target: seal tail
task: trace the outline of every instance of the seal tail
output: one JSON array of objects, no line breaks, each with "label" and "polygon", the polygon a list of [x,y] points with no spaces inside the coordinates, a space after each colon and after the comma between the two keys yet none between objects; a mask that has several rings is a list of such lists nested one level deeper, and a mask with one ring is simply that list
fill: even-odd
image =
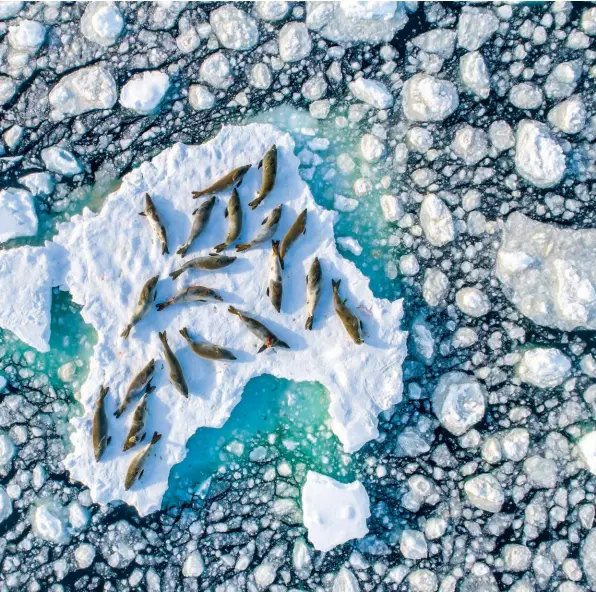
[{"label": "seal tail", "polygon": [[176,270],[170,273],[169,276],[174,280],[181,275],[184,271],[183,269],[178,269],[180,270]]},{"label": "seal tail", "polygon": [[219,253],[225,249],[228,245],[226,243],[222,243],[215,246],[214,249],[217,253]]},{"label": "seal tail", "polygon": [[192,194],[193,199],[196,199],[206,194],[208,192],[206,191],[193,191]]},{"label": "seal tail", "polygon": [[341,279],[337,280],[333,280],[332,278],[332,287],[335,293],[336,292],[337,292],[341,283]]},{"label": "seal tail", "polygon": [[237,252],[243,252],[251,248],[252,245],[248,244],[239,244],[235,246]]},{"label": "seal tail", "polygon": [[122,407],[120,407],[114,412],[114,416],[117,418],[119,418],[122,414],[124,410]]},{"label": "seal tail", "polygon": [[185,257],[189,247],[185,245],[181,246],[176,252],[176,254],[180,255],[181,257]]},{"label": "seal tail", "polygon": [[166,301],[156,305],[156,307],[157,311],[161,311],[165,309],[165,308],[169,306],[169,302],[167,301]]},{"label": "seal tail", "polygon": [[190,341],[190,337],[188,331],[187,327],[180,329],[179,332],[187,341]]},{"label": "seal tail", "polygon": [[167,336],[166,331],[162,331],[164,332],[158,332],[158,335],[160,340],[164,346],[167,345]]},{"label": "seal tail", "polygon": [[261,202],[262,201],[259,195],[257,194],[256,198],[247,204],[251,207],[252,210],[256,209]]},{"label": "seal tail", "polygon": [[121,337],[125,339],[128,339],[130,333],[132,328],[132,325],[128,325],[125,329],[121,334]]},{"label": "seal tail", "polygon": [[162,248],[162,255],[165,254],[169,254],[169,250],[167,244],[164,244]]},{"label": "seal tail", "polygon": [[234,307],[233,306],[229,306],[227,311],[235,315],[240,316],[241,316],[239,311]]},{"label": "seal tail", "polygon": [[161,439],[162,435],[157,432],[155,432],[152,437],[151,442],[152,445],[156,443]]},{"label": "seal tail", "polygon": [[313,315],[309,315],[305,323],[305,329],[310,330],[312,330],[312,328],[314,317]]},{"label": "seal tail", "polygon": [[102,400],[106,397],[109,391],[109,387],[104,387],[106,386],[101,385],[99,399]]}]

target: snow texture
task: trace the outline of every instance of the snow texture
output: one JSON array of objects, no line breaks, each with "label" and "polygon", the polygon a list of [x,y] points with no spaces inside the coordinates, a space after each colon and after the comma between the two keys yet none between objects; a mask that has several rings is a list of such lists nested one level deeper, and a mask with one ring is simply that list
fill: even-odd
[{"label": "snow texture", "polygon": [[14,333],[19,339],[42,352],[49,351],[51,303],[52,294],[51,289],[54,278],[52,271],[53,267],[45,248],[23,247],[0,252],[0,327]]},{"label": "snow texture", "polygon": [[332,478],[309,470],[302,494],[303,523],[308,530],[308,537],[316,550],[325,552],[352,539],[364,537],[368,532],[366,522],[370,515],[370,502],[364,486],[358,481],[346,484],[341,483]]},{"label": "snow texture", "polygon": [[[318,206],[298,173],[299,160],[292,153],[294,146],[291,137],[266,124],[243,127],[227,127],[213,140],[201,146],[174,145],[126,176],[120,188],[109,196],[99,215],[87,211],[61,226],[53,245],[53,257],[64,261],[61,285],[81,307],[84,320],[94,326],[99,335],[87,380],[80,391],[84,414],[73,419],[73,451],[64,462],[72,477],[88,485],[93,501],[104,504],[119,498],[136,507],[142,516],[158,509],[167,485],[170,468],[184,459],[187,441],[200,426],[221,427],[239,400],[249,379],[267,373],[297,381],[317,381],[329,388],[331,426],[349,453],[377,436],[377,415],[401,400],[402,384],[401,364],[406,353],[405,335],[399,329],[403,303],[374,299],[367,280],[352,263],[338,256],[333,233],[334,214]],[[166,227],[171,251],[184,242],[190,229],[192,211],[199,205],[190,192],[204,188],[233,168],[248,163],[256,165],[273,142],[279,149],[278,174],[274,191],[254,214],[246,205],[260,186],[261,175],[256,166],[246,175],[239,189],[244,212],[243,239],[254,236],[264,216],[280,202],[285,206],[277,236],[281,238],[301,210],[308,208],[307,230],[287,255],[282,313],[277,315],[265,293],[270,254],[269,244],[252,250],[221,272],[188,272],[175,283],[167,275],[184,261],[175,255],[165,256],[145,217],[139,216],[146,191],[150,193]],[[149,400],[148,434],[157,429],[163,436],[148,462],[143,479],[125,493],[124,476],[138,449],[120,452],[135,403],[117,420],[112,415],[132,378],[153,357],[158,360],[154,392]],[[227,303],[219,305],[177,305],[160,313],[154,310],[134,328],[127,342],[119,336],[129,319],[145,280],[159,273],[158,302],[187,286],[198,283],[216,289]],[[226,311],[228,303],[259,317],[292,348],[256,355],[258,344],[239,319]],[[94,462],[91,438],[92,420],[99,387],[103,383],[111,388],[106,404],[112,441],[100,463]],[[365,345],[353,345],[332,308],[331,278],[342,279],[341,294],[364,322]],[[323,270],[323,288],[312,331],[305,331],[305,276],[314,256],[319,256]],[[192,337],[226,346],[237,354],[237,362],[216,364],[196,357],[177,331],[187,326]],[[169,342],[181,363],[191,392],[186,400],[169,384],[157,331],[167,330]],[[223,213],[228,195],[220,194],[208,228],[190,254],[205,254],[227,234]],[[5,313],[11,303],[5,303],[1,319],[19,331],[28,306],[18,315]],[[5,295],[20,290],[4,277]],[[49,326],[49,285],[47,303],[40,311]],[[47,336],[36,335],[39,347],[47,349]],[[19,267],[35,269],[33,262],[23,261]],[[24,256],[17,250],[10,252],[13,257]]]},{"label": "snow texture", "polygon": [[28,191],[21,189],[12,189],[0,190],[0,244],[14,238],[22,236],[31,236],[37,234],[38,224],[37,217],[32,196]]}]

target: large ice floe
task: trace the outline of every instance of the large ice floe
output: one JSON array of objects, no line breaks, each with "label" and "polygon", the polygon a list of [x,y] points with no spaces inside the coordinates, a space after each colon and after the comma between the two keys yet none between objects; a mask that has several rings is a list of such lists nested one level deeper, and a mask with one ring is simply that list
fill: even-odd
[{"label": "large ice floe", "polygon": [[502,243],[497,255],[496,274],[503,285],[505,294],[523,314],[538,324],[569,331],[579,328],[596,329],[596,271],[593,264],[596,254],[596,229],[572,229],[535,221],[520,213],[514,213],[509,216],[505,225]]},{"label": "large ice floe", "polygon": [[[221,427],[238,402],[249,379],[266,373],[297,381],[318,381],[329,389],[331,425],[347,452],[352,452],[377,435],[377,415],[401,400],[402,384],[401,365],[405,355],[405,333],[401,332],[402,303],[373,298],[367,278],[337,252],[333,229],[335,214],[317,205],[306,184],[300,179],[292,138],[269,125],[255,124],[243,127],[225,127],[216,138],[200,146],[174,145],[124,177],[121,187],[108,197],[99,215],[87,210],[59,227],[57,238],[36,251],[62,263],[61,277],[48,280],[39,293],[59,284],[82,308],[82,317],[97,330],[98,340],[80,396],[84,413],[73,419],[72,452],[64,462],[72,477],[88,485],[93,500],[102,504],[119,499],[135,506],[142,516],[158,509],[167,486],[170,468],[185,457],[187,441],[199,427]],[[303,209],[308,208],[306,231],[286,257],[282,313],[276,313],[266,294],[271,244],[247,252],[229,267],[215,272],[188,271],[175,282],[167,276],[185,261],[173,253],[188,238],[193,212],[200,203],[190,192],[204,189],[235,167],[250,163],[254,165],[239,186],[244,221],[241,239],[253,238],[266,214],[280,202],[284,207],[277,235],[280,239]],[[153,358],[157,360],[155,391],[149,398],[148,435],[157,430],[163,435],[146,465],[145,476],[128,491],[124,490],[124,476],[139,447],[121,452],[136,402],[117,420],[113,415],[132,378]],[[131,317],[144,281],[158,274],[157,302],[161,302],[187,286],[200,284],[217,290],[224,304],[175,305],[159,313],[154,309],[132,331],[128,341],[119,336]],[[237,317],[227,312],[229,303],[263,320],[291,349],[257,354],[258,343]],[[349,338],[332,308],[331,279],[343,279],[340,292],[364,323],[365,344],[357,346]],[[94,460],[91,430],[100,384],[111,387],[106,403],[112,440],[100,462]],[[226,234],[225,206],[230,191],[220,193],[207,228],[186,257],[208,253]],[[261,185],[262,176],[256,165],[273,143],[279,149],[276,187],[255,212],[246,206]],[[312,331],[305,331],[305,277],[315,255],[322,264],[323,288]],[[178,331],[185,326],[195,340],[207,340],[233,350],[238,359],[233,363],[213,363],[196,357]],[[186,400],[170,385],[157,332],[164,331],[183,368],[191,396]],[[146,218],[140,216],[146,192],[151,195],[167,229],[170,255],[162,255],[159,243]],[[38,335],[29,335],[28,344],[47,350],[48,327],[40,325]],[[0,317],[0,325],[17,332],[19,319],[29,314],[25,307],[9,318]],[[9,295],[18,289],[12,276],[3,276],[1,285]],[[20,261],[20,269],[36,275],[36,261]],[[41,307],[49,320],[50,299]],[[7,254],[17,257],[26,255],[18,248]]]}]

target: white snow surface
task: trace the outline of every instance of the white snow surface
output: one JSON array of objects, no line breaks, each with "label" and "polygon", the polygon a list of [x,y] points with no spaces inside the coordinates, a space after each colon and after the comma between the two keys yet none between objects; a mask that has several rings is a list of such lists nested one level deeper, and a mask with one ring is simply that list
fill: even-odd
[{"label": "white snow surface", "polygon": [[[27,246],[8,250],[0,251],[0,327],[14,333],[19,339],[42,352],[49,351],[51,301],[54,275],[52,271],[54,267],[49,258],[45,248]],[[18,298],[13,297],[18,293]]]},{"label": "white snow surface", "polygon": [[0,190],[0,244],[11,239],[22,236],[31,236],[37,233],[38,225],[38,221],[31,193],[23,189],[11,188],[12,189]]},{"label": "white snow surface", "polygon": [[302,504],[304,525],[308,530],[308,538],[316,550],[325,552],[352,539],[364,537],[368,532],[366,521],[370,516],[370,504],[368,496],[364,487],[360,481],[344,484],[332,478],[313,471],[309,471],[302,492]]},{"label": "white snow surface", "polygon": [[[142,516],[158,509],[168,485],[169,468],[184,460],[187,440],[201,427],[221,427],[239,401],[247,381],[265,373],[297,381],[318,381],[329,389],[331,426],[349,453],[377,436],[377,415],[402,399],[402,364],[406,349],[405,333],[399,331],[403,302],[374,299],[366,278],[337,252],[333,231],[334,213],[318,206],[299,174],[292,138],[269,125],[254,124],[244,127],[225,127],[216,138],[200,146],[174,145],[126,176],[120,188],[108,197],[99,215],[86,210],[60,227],[55,242],[47,245],[54,258],[64,261],[62,277],[56,281],[82,306],[83,319],[95,327],[98,337],[87,380],[80,390],[84,414],[73,419],[73,451],[64,462],[72,477],[88,485],[93,501],[103,504],[119,499],[135,506]],[[264,216],[280,202],[285,205],[277,238],[282,237],[302,209],[308,208],[307,229],[286,258],[282,314],[276,313],[265,294],[270,250],[268,245],[249,251],[231,266],[218,272],[189,271],[174,282],[167,275],[184,261],[176,255],[162,256],[160,246],[146,219],[140,216],[146,191],[150,193],[167,229],[171,253],[188,237],[192,212],[200,202],[191,198],[191,191],[206,187],[231,169],[247,163],[257,164],[274,142],[278,149],[278,173],[274,190],[254,213],[247,206],[262,182],[256,166],[244,178],[239,190],[244,212],[243,240],[254,236]],[[158,361],[146,432],[157,430],[164,435],[146,464],[145,477],[125,493],[124,476],[138,448],[120,452],[136,400],[119,420],[112,415],[132,378],[153,357]],[[130,317],[144,281],[159,273],[158,303],[186,286],[199,284],[217,289],[226,302],[220,305],[177,305],[158,313],[155,309],[134,328],[127,342],[119,336]],[[258,317],[290,345],[290,349],[256,355],[258,344],[239,319],[226,311],[228,303]],[[347,336],[332,307],[331,278],[342,279],[341,293],[364,322],[365,345],[355,346]],[[91,435],[93,412],[101,384],[111,387],[106,404],[112,441],[99,464],[94,461]],[[305,276],[314,256],[321,260],[324,282],[313,331],[305,331]],[[235,362],[215,364],[194,355],[177,331],[187,326],[193,338],[208,340],[232,349],[239,359]],[[157,332],[167,330],[169,343],[181,362],[191,393],[186,400],[170,385]],[[187,257],[205,254],[227,234],[223,213],[229,192],[220,195],[208,227]],[[0,327],[11,321],[15,332],[21,328],[20,315],[10,314],[10,302],[0,303]],[[2,277],[0,256],[0,286],[9,288],[0,292],[9,295],[20,289]],[[42,308],[49,329],[50,297]],[[20,248],[1,256],[26,256]],[[39,330],[39,349],[48,348]],[[34,262],[22,262],[20,269],[34,268]]]}]

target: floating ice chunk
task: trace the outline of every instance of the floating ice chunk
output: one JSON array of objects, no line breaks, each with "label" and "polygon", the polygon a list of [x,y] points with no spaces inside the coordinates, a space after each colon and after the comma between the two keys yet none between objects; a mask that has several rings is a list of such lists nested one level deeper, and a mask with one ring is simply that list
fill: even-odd
[{"label": "floating ice chunk", "polygon": [[572,134],[578,133],[585,127],[587,116],[587,110],[580,96],[576,95],[554,106],[548,113],[548,121],[553,127],[565,133]]},{"label": "floating ice chunk", "polygon": [[530,567],[532,556],[532,551],[526,546],[518,544],[507,544],[502,548],[503,570],[509,572],[526,572]]},{"label": "floating ice chunk", "polygon": [[573,61],[563,62],[557,65],[547,77],[544,87],[546,95],[550,98],[556,100],[564,99],[573,94],[581,75],[582,69],[582,62],[579,60]]},{"label": "floating ice chunk", "polygon": [[279,33],[279,49],[280,57],[286,62],[294,62],[302,60],[309,55],[312,49],[312,42],[309,31],[304,23],[300,22],[292,22],[284,24]]},{"label": "floating ice chunk", "polygon": [[24,133],[24,129],[20,126],[15,124],[5,131],[2,137],[7,146],[10,150],[14,150],[19,144],[22,138]]},{"label": "floating ice chunk", "polygon": [[217,52],[208,56],[202,63],[200,69],[200,76],[203,81],[215,88],[226,90],[233,82],[233,78],[231,74],[230,62],[226,56],[221,52]]},{"label": "floating ice chunk", "polygon": [[[63,276],[55,281],[81,305],[84,320],[96,328],[98,336],[86,381],[80,389],[84,415],[73,418],[72,452],[64,462],[72,478],[86,483],[93,500],[104,505],[119,498],[134,506],[144,515],[159,509],[171,467],[184,459],[188,439],[201,427],[220,427],[228,418],[251,378],[265,373],[296,381],[318,381],[329,390],[331,428],[350,453],[378,434],[377,414],[401,400],[402,384],[401,365],[405,352],[405,336],[399,329],[401,303],[373,298],[367,279],[337,249],[333,226],[336,214],[318,205],[300,175],[292,138],[269,125],[255,124],[242,127],[224,127],[217,137],[201,146],[174,145],[125,176],[119,189],[109,195],[98,215],[87,211],[62,225],[51,247],[61,253]],[[308,230],[290,253],[297,283],[284,286],[284,309],[300,311],[305,276],[316,252],[330,277],[343,278],[342,288],[368,333],[363,345],[352,346],[331,306],[331,282],[323,287],[320,316],[315,318],[316,332],[305,332],[303,316],[283,314],[276,319],[276,328],[293,348],[275,355],[255,355],[255,338],[247,331],[238,330],[237,319],[222,306],[209,323],[197,322],[196,308],[183,306],[171,312],[151,312],[124,343],[120,335],[131,314],[132,299],[139,288],[139,260],[145,271],[163,278],[158,285],[159,299],[168,297],[177,290],[167,275],[180,264],[175,257],[164,258],[147,221],[136,214],[146,191],[152,195],[166,227],[170,246],[183,243],[188,233],[196,203],[190,192],[204,188],[236,166],[254,164],[238,189],[243,200],[254,195],[262,181],[256,165],[273,143],[278,147],[277,185],[267,199],[270,209],[282,202],[289,215],[283,217],[279,231],[282,236],[300,210],[308,208]],[[183,368],[192,395],[183,399],[169,383],[167,374],[158,369],[155,382],[154,411],[168,407],[168,414],[149,413],[147,431],[159,430],[163,436],[146,466],[147,476],[125,492],[123,478],[135,450],[123,454],[109,447],[101,463],[95,462],[90,431],[99,384],[110,383],[112,394],[107,399],[110,434],[117,443],[124,435],[128,423],[112,419],[112,410],[135,369],[145,365],[150,357],[162,355],[157,330],[167,330],[168,338]],[[263,294],[257,271],[266,267],[270,252],[258,249],[243,258],[236,272],[215,272],[202,278],[224,293],[243,294],[240,307],[265,320],[273,318],[270,300]],[[246,358],[246,363],[213,366],[202,364],[187,347],[177,330],[183,326],[205,339],[224,344]],[[224,200],[217,201],[203,244],[215,244],[225,232]],[[263,216],[245,213],[243,236],[255,236]],[[136,249],[113,249],[118,244],[134,244]],[[204,389],[204,377],[210,377],[210,389]],[[0,298],[6,283],[0,281]],[[10,282],[6,292],[15,293]],[[186,281],[193,282],[192,271]]]},{"label": "floating ice chunk", "polygon": [[25,186],[30,192],[34,196],[42,195],[43,196],[51,195],[53,193],[55,186],[54,180],[51,174],[46,172],[39,172],[37,173],[32,173],[20,178],[19,182]]},{"label": "floating ice chunk", "polygon": [[468,90],[482,99],[486,99],[490,94],[490,78],[485,61],[480,52],[475,51],[467,53],[461,57],[459,63],[460,73],[460,77],[464,85]]},{"label": "floating ice chunk", "polygon": [[483,419],[485,411],[486,390],[473,376],[460,372],[449,372],[441,376],[432,396],[433,411],[439,420],[442,426],[455,436],[460,436],[467,432],[471,427]]},{"label": "floating ice chunk", "polygon": [[402,90],[402,107],[407,118],[416,121],[439,121],[445,119],[455,111],[460,103],[457,89],[453,83],[447,80],[439,79],[426,74],[418,73],[406,81]]},{"label": "floating ice chunk", "polygon": [[330,110],[330,103],[327,99],[315,101],[311,104],[309,108],[309,112],[311,116],[317,119],[324,119],[328,117]]},{"label": "floating ice chunk", "polygon": [[596,257],[596,229],[575,230],[537,222],[519,213],[513,213],[507,220],[501,246],[497,254],[496,275],[504,286],[506,295],[522,313],[538,324],[571,331],[579,327],[596,330],[596,273],[593,262]]},{"label": "floating ice chunk", "polygon": [[[11,461],[15,454],[16,450],[15,446],[13,441],[9,435],[1,432],[0,437],[0,467],[4,467]],[[6,384],[6,379],[3,377],[0,378],[5,382],[0,391],[1,392]]]},{"label": "floating ice chunk", "polygon": [[263,89],[267,89],[271,86],[272,82],[272,76],[270,68],[264,63],[257,63],[251,68],[250,75],[250,81],[252,85],[256,88]]},{"label": "floating ice chunk", "polygon": [[46,30],[45,26],[37,21],[29,20],[21,20],[18,24],[9,26],[8,41],[11,47],[16,50],[31,54],[36,52],[41,46],[45,40]]},{"label": "floating ice chunk", "polygon": [[331,592],[360,592],[360,588],[358,581],[353,572],[343,566],[336,575]]},{"label": "floating ice chunk", "polygon": [[478,341],[478,337],[476,332],[473,328],[467,327],[461,327],[455,332],[453,336],[452,343],[453,347],[460,349],[461,348],[467,348],[472,346]]},{"label": "floating ice chunk", "polygon": [[445,59],[450,59],[455,51],[456,31],[449,29],[438,28],[426,32],[412,39],[412,44],[428,53],[436,54]]},{"label": "floating ice chunk", "polygon": [[41,151],[41,157],[46,167],[49,171],[69,177],[76,175],[84,170],[82,166],[74,155],[69,151],[63,148],[56,146],[52,146]]},{"label": "floating ice chunk", "polygon": [[120,35],[124,26],[124,19],[114,2],[97,1],[88,3],[82,17],[80,22],[81,32],[85,38],[100,45],[107,47],[112,45],[116,42]]},{"label": "floating ice chunk", "polygon": [[394,97],[383,83],[362,77],[348,84],[350,91],[357,99],[366,103],[377,109],[388,109],[394,104]]},{"label": "floating ice chunk", "polygon": [[491,309],[490,301],[484,292],[474,287],[467,287],[459,290],[456,294],[456,304],[460,310],[469,316],[476,318],[486,315]]},{"label": "floating ice chunk", "polygon": [[370,515],[369,498],[363,485],[358,481],[346,484],[341,483],[331,478],[310,470],[302,490],[302,504],[304,525],[308,530],[308,538],[317,551],[327,551],[354,538],[361,538],[368,533],[366,522]]},{"label": "floating ice chunk", "polygon": [[584,572],[591,588],[596,588],[596,528],[592,528],[586,536],[581,549],[581,559]]},{"label": "floating ice chunk", "polygon": [[206,86],[196,84],[189,87],[189,102],[192,107],[197,110],[206,110],[211,109],[215,104],[216,100],[215,96]]},{"label": "floating ice chunk", "polygon": [[528,82],[524,82],[513,86],[510,91],[509,96],[510,102],[516,107],[520,109],[525,109],[532,110],[537,109],[543,104],[543,94],[542,89],[534,84]]},{"label": "floating ice chunk", "polygon": [[32,236],[37,233],[38,225],[38,221],[32,196],[27,190],[13,188],[12,189],[0,190],[0,244],[14,238],[24,236]]},{"label": "floating ice chunk", "polygon": [[452,145],[452,147],[456,155],[460,157],[467,165],[471,166],[476,164],[486,156],[488,152],[488,138],[485,131],[466,124],[457,130]]},{"label": "floating ice chunk", "polygon": [[196,578],[200,577],[203,572],[205,567],[203,559],[198,551],[194,551],[188,555],[183,564],[182,569],[182,575],[185,577],[189,577]]},{"label": "floating ice chunk", "polygon": [[517,368],[517,374],[521,381],[542,388],[553,388],[559,385],[570,375],[571,365],[570,361],[559,349],[553,348],[536,348],[525,351]]},{"label": "floating ice chunk", "polygon": [[231,4],[227,4],[216,9],[210,14],[210,23],[213,30],[221,44],[226,48],[240,51],[244,51],[252,48],[258,43],[259,33],[255,20],[243,11]]},{"label": "floating ice chunk", "polygon": [[306,80],[302,86],[302,93],[305,98],[311,101],[318,100],[325,96],[328,86],[324,76],[322,74],[318,74]]},{"label": "floating ice chunk", "polygon": [[451,213],[449,209],[442,200],[434,194],[429,194],[424,199],[421,205],[419,219],[425,235],[428,241],[435,246],[442,246],[452,241],[455,236],[455,230]]},{"label": "floating ice chunk", "polygon": [[257,2],[254,6],[259,17],[264,20],[269,21],[277,21],[283,19],[286,15],[289,9],[289,4],[284,0],[270,0],[266,2]]},{"label": "floating ice chunk", "polygon": [[408,148],[419,153],[424,154],[433,146],[433,137],[430,131],[421,127],[412,127],[407,132],[406,136]]},{"label": "floating ice chunk", "polygon": [[346,250],[357,256],[361,255],[363,249],[357,240],[351,237],[338,237],[338,243],[342,249]]},{"label": "floating ice chunk", "polygon": [[401,273],[406,276],[416,276],[420,269],[420,265],[416,256],[412,253],[409,253],[402,256],[399,261],[399,268]]},{"label": "floating ice chunk", "polygon": [[52,118],[57,120],[69,115],[77,115],[98,109],[111,109],[117,101],[118,96],[116,83],[109,69],[105,66],[93,65],[76,71],[63,77],[49,93],[49,101],[53,109]]},{"label": "floating ice chunk", "polygon": [[480,48],[485,42],[489,40],[498,29],[499,25],[499,20],[492,11],[488,9],[465,6],[460,13],[457,32],[458,42],[459,46],[463,47],[469,51],[474,51]]},{"label": "floating ice chunk", "polygon": [[74,552],[74,557],[76,562],[79,569],[86,569],[91,566],[95,558],[96,552],[95,548],[91,544],[83,543],[76,548]]},{"label": "floating ice chunk", "polygon": [[504,502],[504,494],[501,486],[498,480],[492,474],[481,474],[466,481],[464,485],[464,490],[468,499],[472,505],[484,511],[494,513],[500,512],[502,506]]},{"label": "floating ice chunk", "polygon": [[[0,251],[0,317],[0,327],[13,332],[19,339],[42,352],[49,351],[51,291],[53,276],[51,272],[52,266],[44,248],[22,247],[20,248]],[[15,299],[13,294],[19,294],[19,298]]]},{"label": "floating ice chunk", "polygon": [[367,133],[362,136],[360,146],[361,153],[364,159],[369,162],[376,162],[382,158],[385,153],[385,147],[382,141],[376,135]]},{"label": "floating ice chunk", "polygon": [[384,219],[389,222],[396,222],[404,215],[403,205],[396,195],[384,194],[379,198]]},{"label": "floating ice chunk", "polygon": [[434,307],[439,305],[442,300],[446,297],[449,286],[449,280],[445,274],[437,268],[428,268],[425,273],[425,277],[423,285],[423,296],[428,305]]},{"label": "floating ice chunk", "polygon": [[0,524],[12,515],[13,510],[12,501],[6,491],[4,487],[0,486]]},{"label": "floating ice chunk", "polygon": [[584,10],[582,14],[581,21],[581,27],[585,33],[591,36],[596,36],[596,8],[590,8]]},{"label": "floating ice chunk", "polygon": [[[12,99],[16,91],[16,84],[13,79],[8,76],[0,76],[0,106],[4,105]],[[0,3],[0,7],[2,6]]]},{"label": "floating ice chunk", "polygon": [[534,455],[525,460],[523,466],[524,471],[528,478],[530,484],[533,488],[540,489],[553,489],[557,484],[557,465],[553,459],[548,459],[539,455]]},{"label": "floating ice chunk", "polygon": [[547,126],[536,121],[526,119],[519,123],[516,135],[515,158],[516,169],[522,177],[539,188],[548,188],[557,185],[563,178],[566,168],[566,157],[558,143],[553,139]]},{"label": "floating ice chunk", "polygon": [[391,41],[397,31],[401,30],[408,23],[407,8],[407,3],[391,1],[364,1],[342,0],[338,2],[308,2],[306,24],[311,29],[318,30],[322,37],[337,42],[364,41],[376,43]]},{"label": "floating ice chunk", "polygon": [[500,152],[512,148],[515,144],[515,136],[511,127],[508,123],[503,120],[496,120],[489,127],[489,137],[492,144],[496,150]]},{"label": "floating ice chunk", "polygon": [[56,500],[50,499],[43,499],[32,510],[30,519],[34,534],[42,539],[55,544],[66,544],[70,539],[70,534],[68,528],[68,516],[65,508],[59,504]]},{"label": "floating ice chunk", "polygon": [[24,5],[24,1],[14,1],[6,0],[0,4],[0,21],[10,19],[16,16]]},{"label": "floating ice chunk", "polygon": [[596,431],[592,431],[587,433],[581,437],[577,444],[580,455],[589,472],[596,475]]},{"label": "floating ice chunk", "polygon": [[170,86],[170,80],[168,75],[159,71],[146,71],[134,75],[123,87],[120,96],[120,103],[125,107],[145,115],[152,113],[156,111],[166,94]]},{"label": "floating ice chunk", "polygon": [[428,556],[428,552],[426,540],[424,535],[421,531],[408,529],[402,531],[400,539],[400,550],[403,556],[408,559],[417,560],[423,559]]},{"label": "floating ice chunk", "polygon": [[346,197],[339,194],[336,194],[334,198],[334,208],[340,211],[348,212],[353,211],[357,208],[359,204],[358,200],[351,198]]}]

